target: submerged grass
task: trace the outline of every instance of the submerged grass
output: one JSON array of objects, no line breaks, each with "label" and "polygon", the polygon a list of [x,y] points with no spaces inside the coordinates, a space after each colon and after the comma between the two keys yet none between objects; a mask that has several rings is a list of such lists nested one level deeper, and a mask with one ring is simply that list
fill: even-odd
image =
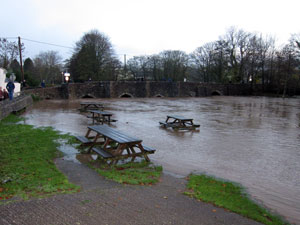
[{"label": "submerged grass", "polygon": [[200,200],[204,202],[208,202],[212,203],[217,206],[225,208],[231,211],[265,224],[288,224],[279,217],[272,214],[267,210],[260,206],[250,199],[244,191],[243,188],[230,182],[227,182],[215,179],[215,178],[204,175],[190,175],[188,178],[189,181],[187,185],[188,191],[185,192],[185,194]]},{"label": "submerged grass", "polygon": [[98,168],[93,168],[101,175],[107,178],[115,181],[119,183],[127,184],[140,185],[150,185],[154,184],[158,182],[162,172],[162,167],[160,166],[155,166],[149,162],[147,162],[143,160],[144,161],[138,162],[132,162],[120,165],[109,166],[107,165],[102,165]]},{"label": "submerged grass", "polygon": [[33,196],[37,197],[41,197],[57,193],[75,192],[79,190],[79,187],[68,182],[67,178],[57,169],[53,161],[53,159],[59,155],[59,151],[57,150],[58,144],[55,140],[62,139],[71,140],[70,135],[62,135],[50,128],[34,128],[33,126],[21,124],[17,124],[21,119],[15,115],[11,115],[0,122],[0,200],[9,199],[14,196],[19,196],[25,199]]}]

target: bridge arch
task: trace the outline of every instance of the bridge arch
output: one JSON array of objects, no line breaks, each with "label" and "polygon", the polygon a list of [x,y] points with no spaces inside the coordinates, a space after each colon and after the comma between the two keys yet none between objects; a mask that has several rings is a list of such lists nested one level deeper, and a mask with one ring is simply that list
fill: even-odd
[{"label": "bridge arch", "polygon": [[125,92],[127,93],[123,93],[118,97],[121,98],[133,98],[133,95],[129,93]]},{"label": "bridge arch", "polygon": [[94,98],[96,97],[90,94],[84,94],[86,95],[82,95],[81,98]]},{"label": "bridge arch", "polygon": [[218,90],[215,90],[211,92],[211,95],[214,96],[221,96],[224,94],[222,92]]}]

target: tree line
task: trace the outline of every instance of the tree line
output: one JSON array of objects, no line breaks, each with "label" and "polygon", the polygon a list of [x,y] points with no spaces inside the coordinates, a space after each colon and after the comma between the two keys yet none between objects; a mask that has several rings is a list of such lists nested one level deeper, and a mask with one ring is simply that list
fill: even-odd
[{"label": "tree line", "polygon": [[[166,50],[157,54],[149,55],[135,56],[122,64],[116,55],[109,38],[104,34],[96,30],[92,30],[84,35],[75,45],[72,56],[63,63],[60,54],[54,51],[42,52],[33,59],[27,58],[24,62],[25,79],[32,85],[36,85],[43,80],[50,84],[58,84],[62,82],[62,71],[69,71],[73,82],[84,82],[90,80],[142,80],[165,81],[186,81],[210,83],[248,83],[252,85],[260,84],[263,89],[270,86],[285,90],[300,87],[300,34],[291,35],[290,40],[283,46],[279,48],[275,46],[275,38],[257,33],[252,33],[231,26],[218,40],[202,45],[189,54],[179,50]],[[16,43],[0,38],[0,66],[9,69],[15,73],[19,79],[18,51]]]}]

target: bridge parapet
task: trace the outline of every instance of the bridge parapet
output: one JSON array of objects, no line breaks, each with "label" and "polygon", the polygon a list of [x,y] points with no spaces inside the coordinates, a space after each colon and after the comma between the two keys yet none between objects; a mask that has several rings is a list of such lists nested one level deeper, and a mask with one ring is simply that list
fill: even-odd
[{"label": "bridge parapet", "polygon": [[108,81],[104,82],[97,82],[75,83],[64,84],[60,86],[50,88],[40,88],[26,91],[45,99],[69,99],[92,98],[117,98],[126,96],[138,98],[163,96],[164,97],[201,97],[210,96],[215,94],[224,95],[251,95],[251,89],[249,85],[243,84],[212,84],[192,82],[165,82],[145,81],[147,82],[139,81]]}]

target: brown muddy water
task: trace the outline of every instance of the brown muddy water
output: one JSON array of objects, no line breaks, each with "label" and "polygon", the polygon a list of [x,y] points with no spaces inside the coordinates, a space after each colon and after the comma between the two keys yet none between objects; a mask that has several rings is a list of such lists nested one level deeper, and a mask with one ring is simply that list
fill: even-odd
[{"label": "brown muddy water", "polygon": [[[204,173],[242,184],[255,200],[285,217],[292,223],[300,224],[300,99],[285,99],[261,97],[223,97],[219,96],[206,98],[156,98],[130,99],[91,99],[69,100],[47,100],[34,104],[33,108],[27,111],[24,116],[26,119],[25,123],[37,126],[51,126],[58,130],[76,135],[85,135],[87,126],[92,124],[92,120],[77,110],[83,101],[101,101],[104,105],[106,111],[112,112],[117,120],[112,126],[133,136],[143,139],[143,144],[157,148],[156,154],[150,155],[152,161],[163,166],[165,172],[175,176],[186,176],[190,173]],[[164,121],[167,115],[179,115],[193,118],[195,122],[201,124],[199,131],[176,131],[159,127],[159,121]],[[75,160],[71,153],[67,158]]]}]

